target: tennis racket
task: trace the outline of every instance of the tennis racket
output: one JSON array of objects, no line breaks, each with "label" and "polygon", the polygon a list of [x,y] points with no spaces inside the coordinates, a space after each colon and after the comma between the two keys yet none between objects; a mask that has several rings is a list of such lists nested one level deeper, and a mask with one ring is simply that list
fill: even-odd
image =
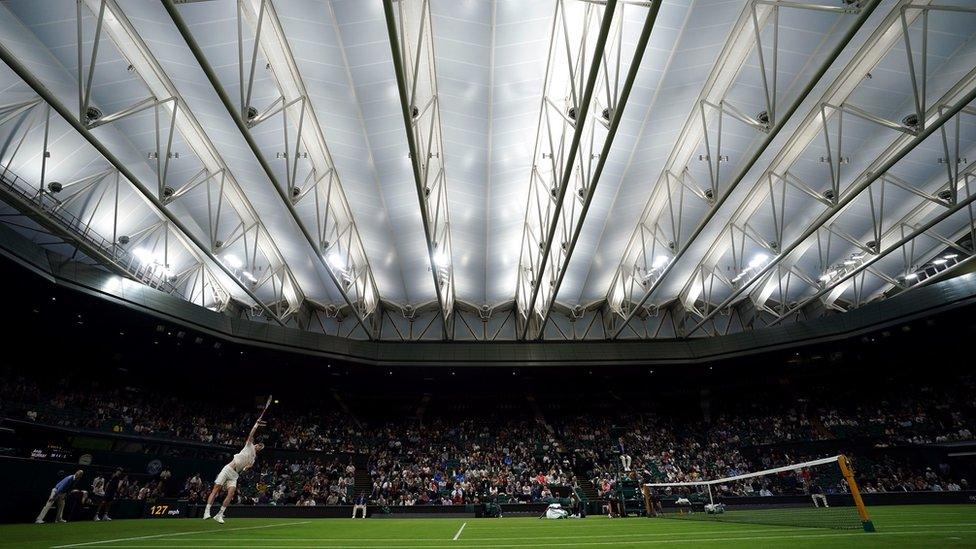
[{"label": "tennis racket", "polygon": [[261,421],[270,406],[272,402],[272,395],[269,395],[265,405],[257,421]]}]

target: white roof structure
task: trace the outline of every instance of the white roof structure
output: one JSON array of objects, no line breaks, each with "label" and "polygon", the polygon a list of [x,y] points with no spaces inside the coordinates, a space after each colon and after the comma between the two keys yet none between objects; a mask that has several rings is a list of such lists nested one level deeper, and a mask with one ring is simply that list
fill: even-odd
[{"label": "white roof structure", "polygon": [[[0,3],[0,213],[18,211],[90,242],[79,253],[105,268],[213,310],[354,339],[504,341],[708,337],[843,312],[953,275],[971,262],[976,241],[976,6],[969,0],[238,0],[8,0]],[[76,247],[57,242],[48,248],[75,257]]]}]

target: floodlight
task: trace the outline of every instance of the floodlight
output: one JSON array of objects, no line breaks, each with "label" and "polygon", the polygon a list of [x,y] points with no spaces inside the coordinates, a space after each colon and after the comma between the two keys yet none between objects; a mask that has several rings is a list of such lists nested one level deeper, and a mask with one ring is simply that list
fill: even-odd
[{"label": "floodlight", "polygon": [[760,267],[768,261],[769,257],[767,254],[761,253],[753,257],[751,261],[749,262],[748,267],[754,269]]},{"label": "floodlight", "polygon": [[442,251],[438,251],[433,255],[433,259],[434,263],[437,267],[445,268],[450,265],[450,258],[447,254]]},{"label": "floodlight", "polygon": [[145,263],[150,263],[154,261],[153,255],[151,251],[143,247],[139,247],[132,251],[133,254],[140,262]]},{"label": "floodlight", "polygon": [[337,252],[333,252],[328,255],[327,260],[330,266],[337,270],[341,270],[345,268],[345,262],[341,256]]},{"label": "floodlight", "polygon": [[244,265],[243,261],[235,255],[231,254],[225,255],[225,261],[231,268],[235,269],[239,269]]}]

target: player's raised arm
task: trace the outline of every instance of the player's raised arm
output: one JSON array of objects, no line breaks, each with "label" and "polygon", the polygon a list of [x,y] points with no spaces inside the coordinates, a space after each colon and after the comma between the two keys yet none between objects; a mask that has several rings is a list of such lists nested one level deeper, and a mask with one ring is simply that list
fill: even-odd
[{"label": "player's raised arm", "polygon": [[253,443],[254,437],[257,431],[260,426],[263,426],[267,423],[260,419],[258,419],[253,426],[248,435],[246,442]]},{"label": "player's raised arm", "polygon": [[265,415],[272,402],[272,397],[273,396],[269,395],[266,403],[261,413],[257,419],[248,436],[246,442],[249,443],[253,443],[253,439],[256,432],[259,427],[267,424],[262,420]]}]

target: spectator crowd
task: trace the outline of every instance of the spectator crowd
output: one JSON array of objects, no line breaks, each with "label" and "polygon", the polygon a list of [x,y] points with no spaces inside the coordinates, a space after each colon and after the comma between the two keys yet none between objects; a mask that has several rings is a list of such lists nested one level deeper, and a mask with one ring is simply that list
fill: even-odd
[{"label": "spectator crowd", "polygon": [[[270,448],[242,478],[237,498],[243,503],[281,505],[338,505],[351,503],[357,492],[357,463],[360,474],[359,491],[377,505],[465,504],[494,501],[530,502],[547,501],[589,489],[601,498],[610,495],[622,479],[656,482],[689,482],[721,478],[823,456],[810,444],[827,441],[853,455],[863,491],[968,490],[969,482],[945,463],[925,464],[883,450],[914,445],[973,440],[976,388],[971,377],[951,385],[891,388],[857,399],[814,389],[788,403],[767,399],[721,397],[704,409],[655,410],[632,403],[610,407],[580,404],[572,409],[528,406],[514,413],[497,413],[488,405],[428,414],[387,414],[361,421],[352,411],[308,406],[276,406],[260,437]],[[88,387],[51,386],[19,376],[0,380],[0,417],[48,425],[105,431],[231,447],[239,447],[255,409],[141,390],[93,383]],[[796,478],[781,476],[720,485],[723,493],[766,495],[788,493],[799,485]],[[205,501],[212,479],[196,473],[184,482],[180,494],[194,502]],[[163,490],[163,482],[126,483],[120,494],[135,499],[153,498]],[[818,480],[829,491],[843,487],[839,478]]]}]

